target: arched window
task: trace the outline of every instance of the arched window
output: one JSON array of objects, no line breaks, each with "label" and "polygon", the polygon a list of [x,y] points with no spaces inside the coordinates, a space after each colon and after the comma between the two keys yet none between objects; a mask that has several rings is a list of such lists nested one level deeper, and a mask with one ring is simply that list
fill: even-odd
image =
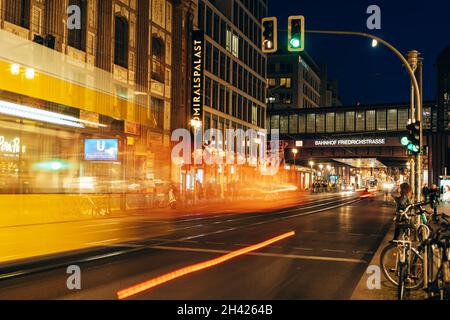
[{"label": "arched window", "polygon": [[152,79],[160,82],[164,82],[165,64],[164,66],[165,57],[164,48],[164,44],[160,37],[153,36],[152,39],[152,68],[151,77]]},{"label": "arched window", "polygon": [[12,23],[20,26],[26,28],[30,28],[30,0],[6,0],[6,11],[5,20]]},{"label": "arched window", "polygon": [[115,32],[114,43],[115,41],[114,48],[115,48],[114,53],[114,62],[115,64],[128,69],[128,45],[129,33],[128,28],[129,30],[127,19],[121,16],[117,15],[115,17]]},{"label": "arched window", "polygon": [[79,7],[81,11],[81,29],[68,29],[68,45],[79,50],[86,51],[86,26],[87,8],[87,4],[88,0],[69,0],[69,6],[75,5]]}]

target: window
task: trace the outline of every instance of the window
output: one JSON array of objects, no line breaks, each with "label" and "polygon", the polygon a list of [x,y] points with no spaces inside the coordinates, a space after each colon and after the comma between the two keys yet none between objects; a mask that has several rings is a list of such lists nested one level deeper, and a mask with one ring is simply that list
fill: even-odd
[{"label": "window", "polygon": [[384,131],[387,129],[386,126],[386,110],[379,110],[381,111],[377,111],[377,130],[380,131]]},{"label": "window", "polygon": [[288,134],[289,130],[289,116],[287,115],[284,115],[280,116],[280,133],[283,134]]},{"label": "window", "polygon": [[316,117],[316,132],[319,133],[324,133],[325,131],[325,114],[317,114]]},{"label": "window", "polygon": [[213,48],[213,73],[217,76],[219,76],[219,50],[217,48]]},{"label": "window", "polygon": [[165,70],[164,63],[165,59],[164,46],[163,42],[160,37],[153,36],[152,39],[152,70],[151,77],[152,79],[160,82],[164,82],[164,68]]},{"label": "window", "polygon": [[387,130],[393,131],[397,131],[397,109],[389,109],[387,113]]},{"label": "window", "polygon": [[205,5],[203,1],[201,0],[200,0],[198,6],[198,22],[199,28],[200,30],[204,30],[204,26],[205,22],[204,23],[205,15]]},{"label": "window", "polygon": [[164,129],[164,101],[160,99],[154,98],[152,96],[151,100],[150,109],[150,124],[153,128]]},{"label": "window", "polygon": [[356,112],[356,131],[365,131],[365,112],[363,111],[360,111]]},{"label": "window", "polygon": [[232,52],[232,34],[231,30],[227,25],[226,36],[226,49],[227,51]]},{"label": "window", "polygon": [[375,131],[376,126],[375,125],[376,121],[375,120],[375,114],[376,114],[375,110],[368,110],[370,111],[366,111],[366,130],[369,131]]},{"label": "window", "polygon": [[205,69],[210,72],[212,71],[211,67],[212,51],[212,47],[210,43],[208,42],[206,42],[206,50],[204,60],[205,58]]},{"label": "window", "polygon": [[258,125],[258,107],[255,105],[253,105],[252,108],[252,124],[254,125]]},{"label": "window", "polygon": [[211,106],[211,79],[207,77],[205,79],[205,105],[207,106]]},{"label": "window", "polygon": [[333,133],[335,130],[335,113],[327,113],[326,118],[326,132],[329,133]]},{"label": "window", "polygon": [[293,114],[289,116],[289,133],[292,134],[297,134],[298,132],[298,116],[297,114]]},{"label": "window", "polygon": [[233,34],[232,47],[232,53],[235,57],[239,57],[239,37],[235,34]]},{"label": "window", "polygon": [[68,30],[68,45],[79,50],[84,51],[86,50],[86,28],[87,6],[87,0],[69,0],[69,6],[74,5],[78,6],[81,10],[81,29]]},{"label": "window", "polygon": [[299,116],[299,133],[305,133],[306,131],[306,118],[304,114],[300,115]]},{"label": "window", "polygon": [[114,62],[115,64],[128,69],[128,23],[125,17],[117,15],[115,17],[115,26],[114,49],[115,47],[114,54]]},{"label": "window", "polygon": [[7,0],[5,4],[6,9],[5,20],[12,23],[20,26],[26,28],[30,28],[30,0]]},{"label": "window", "polygon": [[337,113],[336,114],[336,120],[335,131],[338,132],[344,132],[345,130],[345,113],[341,112]]},{"label": "window", "polygon": [[206,33],[208,36],[212,36],[212,10],[208,7],[207,6],[206,13]]},{"label": "window", "polygon": [[313,113],[311,114],[307,114],[307,133],[315,133],[315,116],[317,116]]},{"label": "window", "polygon": [[408,123],[409,118],[408,109],[399,109],[398,112],[398,121],[399,129],[404,131]]},{"label": "window", "polygon": [[346,129],[344,129],[348,132],[355,131],[355,112],[351,111],[352,112],[346,112]]},{"label": "window", "polygon": [[274,78],[269,78],[268,81],[268,87],[271,88],[275,87],[276,85],[276,79]]},{"label": "window", "polygon": [[289,88],[291,88],[291,80],[292,82],[291,78],[281,78],[280,81],[280,87]]},{"label": "window", "polygon": [[271,117],[271,130],[278,130],[279,128],[279,115],[275,115]]}]

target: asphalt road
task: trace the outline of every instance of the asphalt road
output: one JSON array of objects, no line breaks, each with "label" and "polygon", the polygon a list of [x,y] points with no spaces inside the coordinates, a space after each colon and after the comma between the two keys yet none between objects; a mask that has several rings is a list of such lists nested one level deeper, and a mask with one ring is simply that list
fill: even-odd
[{"label": "asphalt road", "polygon": [[[167,221],[148,221],[143,218],[131,220],[121,227],[140,231],[141,241],[103,246],[104,252],[85,252],[82,257],[93,260],[81,262],[81,290],[69,291],[66,285],[68,275],[66,271],[67,265],[73,263],[68,257],[60,258],[58,267],[48,270],[43,270],[53,265],[51,261],[38,262],[36,266],[44,269],[30,274],[0,280],[0,299],[117,299],[117,291],[181,268],[212,259],[264,241],[290,231],[295,231],[296,235],[256,251],[236,258],[213,267],[180,277],[132,297],[132,299],[293,299],[349,299],[373,255],[392,223],[393,209],[381,199],[361,199],[354,195],[331,195],[325,199],[312,197],[297,207],[270,212],[247,214],[226,213],[204,217],[184,218]],[[152,237],[152,229],[164,231],[164,236]],[[109,258],[95,259],[100,253],[109,254]],[[113,224],[105,225],[98,230],[118,227]]]}]

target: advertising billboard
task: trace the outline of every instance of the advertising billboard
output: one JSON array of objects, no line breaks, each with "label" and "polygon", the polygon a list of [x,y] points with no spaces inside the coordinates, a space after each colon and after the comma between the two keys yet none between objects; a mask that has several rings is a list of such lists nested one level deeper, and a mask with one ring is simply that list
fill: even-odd
[{"label": "advertising billboard", "polygon": [[118,139],[85,139],[84,148],[84,159],[87,161],[118,161]]}]

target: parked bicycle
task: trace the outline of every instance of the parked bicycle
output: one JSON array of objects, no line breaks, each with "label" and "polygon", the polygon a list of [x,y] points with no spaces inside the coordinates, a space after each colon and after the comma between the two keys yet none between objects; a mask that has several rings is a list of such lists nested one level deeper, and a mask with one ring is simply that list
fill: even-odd
[{"label": "parked bicycle", "polygon": [[384,274],[388,280],[397,287],[397,296],[399,300],[404,300],[406,290],[418,290],[423,284],[424,279],[423,264],[423,256],[415,244],[419,240],[428,238],[429,231],[426,225],[427,221],[426,212],[423,208],[423,203],[409,205],[405,210],[397,212],[395,219],[396,227],[400,229],[400,234],[398,238],[393,240],[383,249],[380,259],[380,263]]}]

